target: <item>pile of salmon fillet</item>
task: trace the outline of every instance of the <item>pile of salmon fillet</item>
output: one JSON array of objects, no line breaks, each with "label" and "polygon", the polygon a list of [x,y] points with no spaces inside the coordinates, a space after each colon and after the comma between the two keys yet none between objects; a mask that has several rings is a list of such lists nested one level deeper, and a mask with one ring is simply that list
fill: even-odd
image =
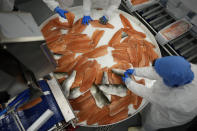
[{"label": "pile of salmon fillet", "polygon": [[[86,121],[87,125],[97,124],[100,125],[104,125],[114,123],[124,119],[128,117],[128,105],[133,104],[133,109],[138,109],[143,99],[128,90],[126,97],[120,97],[115,95],[111,95],[111,103],[101,108],[97,106],[94,99],[89,90],[93,84],[101,84],[104,70],[108,75],[108,79],[110,84],[124,84],[121,79],[121,77],[111,72],[113,68],[125,70],[133,67],[142,67],[149,66],[150,63],[158,57],[157,53],[154,50],[155,46],[151,43],[145,40],[146,36],[144,33],[136,31],[132,26],[127,18],[120,14],[120,18],[123,25],[123,27],[118,30],[107,44],[102,46],[97,46],[105,31],[101,28],[107,28],[112,29],[115,27],[109,23],[107,25],[103,25],[98,22],[98,20],[93,20],[89,26],[100,28],[96,29],[91,37],[83,33],[87,26],[81,24],[82,19],[78,19],[75,23],[74,20],[75,16],[70,12],[66,14],[68,22],[60,22],[58,17],[51,19],[41,30],[49,48],[53,54],[57,54],[61,56],[60,58],[56,60],[58,65],[55,72],[65,72],[71,74],[73,70],[76,70],[76,75],[75,80],[71,88],[80,87],[80,91],[85,93],[84,94],[75,99],[69,99],[70,103],[76,114],[78,118],[78,123]],[[108,54],[108,46],[114,49],[112,52],[113,59],[116,64],[111,67],[107,67],[101,68],[101,65],[94,59]],[[141,84],[145,84],[144,78],[136,82]],[[61,31],[62,29],[67,30],[67,34],[63,34]],[[58,80],[60,83],[67,78],[62,78]],[[126,33],[126,38],[121,36]]]},{"label": "pile of salmon fillet", "polygon": [[142,4],[149,1],[150,0],[131,0],[132,5],[137,5]]}]

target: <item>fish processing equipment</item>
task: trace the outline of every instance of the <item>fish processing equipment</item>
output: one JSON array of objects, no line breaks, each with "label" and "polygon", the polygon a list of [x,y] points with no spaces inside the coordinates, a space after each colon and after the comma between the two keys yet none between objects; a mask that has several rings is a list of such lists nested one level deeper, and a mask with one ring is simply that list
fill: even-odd
[{"label": "fish processing equipment", "polygon": [[[173,23],[175,23],[180,20],[185,19],[190,26],[190,28],[189,28],[182,33],[178,35],[177,35],[171,40],[164,44],[158,39],[157,40],[160,45],[161,49],[163,49],[165,53],[163,54],[168,55],[173,55],[182,56],[189,61],[193,63],[197,63],[197,55],[196,51],[197,47],[197,41],[196,37],[197,35],[196,28],[197,24],[196,19],[197,18],[196,13],[196,4],[197,4],[195,0],[168,0],[152,1],[146,2],[148,3],[143,6],[138,7],[140,8],[133,8],[133,7],[130,0],[123,0],[121,5],[131,14],[137,17],[140,21],[146,25],[149,30],[157,37],[158,33],[163,29],[164,29]],[[176,30],[175,28],[174,31]]]},{"label": "fish processing equipment", "polygon": [[[65,98],[61,90],[60,86],[54,77],[52,73],[56,66],[56,64],[52,56],[45,43],[45,41],[38,27],[30,13],[18,12],[0,12],[0,58],[1,62],[0,67],[0,83],[1,87],[0,91],[1,93],[0,126],[1,130],[18,130],[22,131],[27,130],[47,130],[53,127],[57,124],[62,125],[61,122],[64,121],[68,123],[72,122],[75,116],[69,104]],[[19,110],[21,106],[30,103],[30,109]],[[40,100],[38,104],[31,108],[31,106],[33,100]]]}]

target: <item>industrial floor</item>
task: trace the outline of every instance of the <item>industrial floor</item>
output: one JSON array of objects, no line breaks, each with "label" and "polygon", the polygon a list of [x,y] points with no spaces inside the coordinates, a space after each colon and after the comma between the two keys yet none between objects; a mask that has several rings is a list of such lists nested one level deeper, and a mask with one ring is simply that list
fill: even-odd
[{"label": "industrial floor", "polygon": [[[30,12],[33,16],[38,25],[39,25],[44,21],[50,16],[54,14],[42,1],[43,0],[16,0],[16,5],[20,11],[23,11]],[[79,127],[75,130],[78,131],[127,131],[129,126],[135,126],[140,125],[140,118],[139,114],[125,121],[115,125],[106,127],[99,128],[95,128]],[[74,6],[82,5],[82,0],[74,0]],[[176,131],[187,131],[182,128],[180,130],[180,128]],[[175,131],[177,130],[176,129],[172,129]],[[167,131],[172,131],[170,130],[164,130]]]}]

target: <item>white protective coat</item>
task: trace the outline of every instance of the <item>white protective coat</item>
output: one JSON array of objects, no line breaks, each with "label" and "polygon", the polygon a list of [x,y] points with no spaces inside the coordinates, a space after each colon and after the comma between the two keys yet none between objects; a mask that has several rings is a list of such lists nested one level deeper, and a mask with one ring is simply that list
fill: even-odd
[{"label": "white protective coat", "polygon": [[[158,75],[154,69],[154,67],[146,67],[142,68],[135,68],[135,76],[143,77],[149,79],[156,80],[152,87],[151,88],[147,88],[144,86],[136,83],[132,80],[129,78],[127,78],[125,83],[128,88],[129,89],[136,94],[148,100],[151,104],[150,109],[143,115],[142,116],[143,125],[143,129],[147,131],[153,131],[162,128],[166,128],[181,125],[186,123],[192,120],[197,114],[197,80],[195,77],[191,84],[189,84],[175,88],[173,88],[166,86],[163,82],[162,78]],[[194,75],[197,75],[197,65],[191,64],[191,68],[194,73]]]},{"label": "white protective coat", "polygon": [[74,2],[74,0],[43,0],[44,4],[45,2],[49,8],[53,11],[54,11],[54,9],[58,6],[63,9],[66,10],[67,10],[67,8],[72,6]]},{"label": "white protective coat", "polygon": [[13,9],[15,0],[0,0],[0,11],[12,11]]},{"label": "white protective coat", "polygon": [[118,8],[121,2],[121,0],[83,0],[83,11],[84,15],[87,15],[85,16],[91,15],[91,8],[101,8],[105,10],[105,13],[102,15],[105,15],[109,20],[112,14],[115,10],[116,9]]}]

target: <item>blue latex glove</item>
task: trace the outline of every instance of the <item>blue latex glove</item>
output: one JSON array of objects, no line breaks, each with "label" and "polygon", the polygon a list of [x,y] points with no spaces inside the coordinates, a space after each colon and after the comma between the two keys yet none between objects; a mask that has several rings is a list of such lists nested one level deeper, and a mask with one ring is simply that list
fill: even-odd
[{"label": "blue latex glove", "polygon": [[88,25],[90,20],[91,22],[92,20],[93,19],[89,16],[84,16],[82,20],[82,24],[85,24],[83,25],[87,24]]},{"label": "blue latex glove", "polygon": [[127,78],[130,78],[129,73],[128,75],[127,71],[123,74],[125,75],[121,77],[123,82],[125,82]]},{"label": "blue latex glove", "polygon": [[194,73],[192,72],[190,63],[183,58],[184,57],[176,56],[170,56],[166,57],[160,58],[155,61],[155,65],[154,67],[157,73],[162,77],[165,84],[170,87],[176,87],[184,85],[190,83],[194,78]]},{"label": "blue latex glove", "polygon": [[109,20],[105,17],[107,16],[103,16],[99,19],[99,23],[104,24],[102,25],[106,25],[108,21]]},{"label": "blue latex glove", "polygon": [[130,75],[132,75],[134,73],[134,69],[127,69],[126,72]]},{"label": "blue latex glove", "polygon": [[65,13],[67,13],[69,12],[58,7],[57,7],[53,10],[60,15],[62,17],[66,19]]}]

